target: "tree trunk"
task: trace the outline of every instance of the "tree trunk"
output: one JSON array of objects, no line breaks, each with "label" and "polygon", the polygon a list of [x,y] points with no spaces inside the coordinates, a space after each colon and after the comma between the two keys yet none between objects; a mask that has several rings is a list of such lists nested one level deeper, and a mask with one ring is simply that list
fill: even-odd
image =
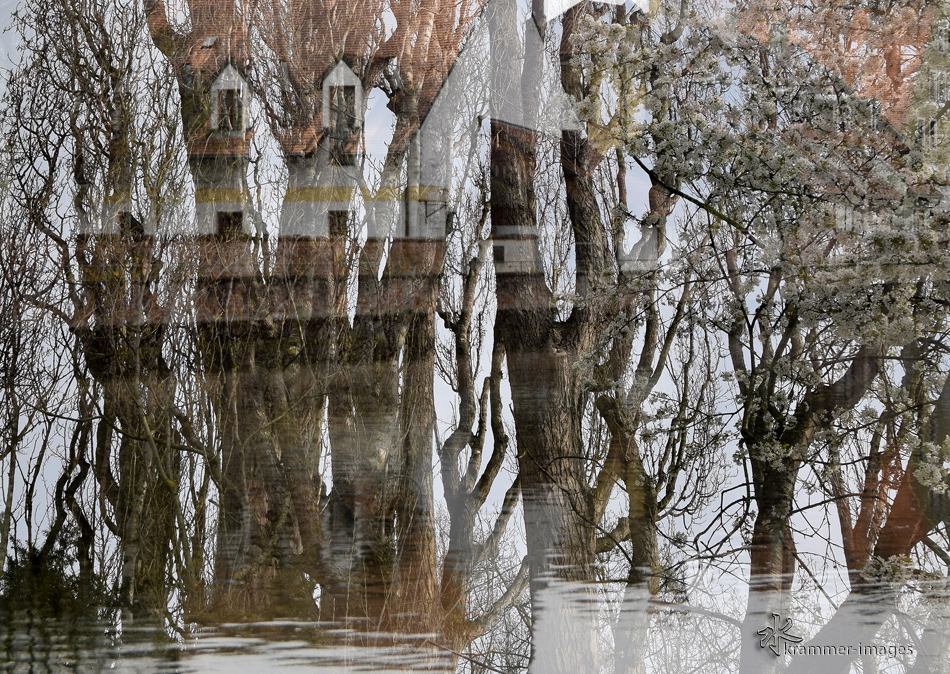
[{"label": "tree trunk", "polygon": [[[586,484],[581,422],[585,404],[574,347],[560,342],[550,293],[540,269],[530,273],[497,273],[498,302],[497,327],[506,351],[519,453],[519,471],[524,507],[533,613],[536,617],[532,650],[532,671],[567,672],[597,666],[596,606],[591,590],[583,584],[593,579],[595,542],[592,504]],[[492,227],[496,231],[512,228],[537,232],[534,210],[534,135],[493,120],[491,153]]]}]

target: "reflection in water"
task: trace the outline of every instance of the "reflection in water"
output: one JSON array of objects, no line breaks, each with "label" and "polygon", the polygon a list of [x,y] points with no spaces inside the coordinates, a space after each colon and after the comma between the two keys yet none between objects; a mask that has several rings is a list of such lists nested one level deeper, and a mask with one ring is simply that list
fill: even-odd
[{"label": "reflection in water", "polygon": [[[199,627],[195,625],[171,635],[165,630],[114,626],[113,621],[66,620],[24,612],[4,615],[1,625],[5,672],[125,671],[145,674],[252,671],[275,672],[289,668],[316,673],[371,672],[454,672],[459,665],[456,655],[438,644],[438,636],[355,631],[323,623],[284,620]],[[568,645],[576,653],[598,652],[587,640],[603,640],[606,634],[582,633],[576,628],[604,609],[590,587],[552,583],[538,594],[540,601],[533,606],[535,656],[530,672],[569,671],[592,674],[603,671],[647,672],[734,671],[739,667],[739,633],[741,613],[730,616],[696,606],[647,606],[648,598],[627,596],[613,620],[613,630],[598,661],[574,658],[570,663],[554,660]],[[862,661],[862,657],[841,658],[838,651],[875,654],[882,671],[940,674],[947,671],[947,629],[950,623],[946,591],[931,592],[922,597],[931,615],[902,614],[901,620],[922,620],[926,628],[920,638],[892,637],[886,623],[899,615],[880,598],[885,592],[893,596],[893,588],[881,586],[859,597],[850,597],[835,618],[847,616],[833,634],[824,629],[813,639],[808,624],[796,617],[783,635],[803,641],[777,640],[789,672],[836,672],[843,661]],[[643,668],[619,658],[610,665],[612,647],[621,650],[621,639],[640,638],[629,631],[641,627],[649,632],[642,640],[647,658]],[[523,671],[510,652],[490,661],[474,656],[461,664],[462,671]],[[767,649],[768,663],[775,657]]]},{"label": "reflection in water", "polygon": [[288,667],[329,674],[348,671],[407,672],[452,672],[454,660],[450,655],[419,644],[423,639],[381,634],[376,635],[371,644],[347,631],[313,623],[279,622],[223,626],[189,631],[171,640],[164,631],[116,629],[105,623],[48,622],[31,624],[29,620],[18,620],[16,625],[4,622],[4,671],[19,672],[116,672],[139,672],[146,674],[253,671],[258,672],[276,672]]},{"label": "reflection in water", "polygon": [[929,672],[950,663],[945,582],[950,565],[950,306],[945,111],[950,29],[938,3],[743,2],[731,3],[474,0],[289,0],[255,4],[234,0],[25,0],[16,22],[25,49],[0,101],[0,612],[4,660],[12,671],[202,671],[251,670],[503,672],[541,674]]}]

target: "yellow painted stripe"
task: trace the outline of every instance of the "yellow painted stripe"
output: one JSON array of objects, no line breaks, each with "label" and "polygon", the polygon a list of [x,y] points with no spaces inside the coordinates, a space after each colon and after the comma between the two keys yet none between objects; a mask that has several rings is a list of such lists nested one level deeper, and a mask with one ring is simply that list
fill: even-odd
[{"label": "yellow painted stripe", "polygon": [[285,201],[292,202],[347,202],[351,200],[354,194],[354,188],[350,187],[294,187],[287,190],[285,197]]},{"label": "yellow painted stripe", "polygon": [[448,190],[442,186],[421,185],[419,186],[411,186],[409,189],[409,196],[410,200],[421,201],[440,201],[446,198]]},{"label": "yellow painted stripe", "polygon": [[[285,202],[347,202],[351,200],[356,191],[354,187],[294,187],[288,189],[285,196]],[[437,186],[411,186],[408,191],[409,199],[415,201],[437,201],[443,199],[447,189]],[[402,201],[406,192],[399,188],[387,187],[381,189],[374,195],[367,190],[361,188],[360,192],[364,201]]]},{"label": "yellow painted stripe", "polygon": [[398,201],[403,199],[403,190],[398,187],[384,187],[379,190],[376,195],[374,200],[379,201]]},{"label": "yellow painted stripe", "polygon": [[196,190],[196,203],[232,203],[245,201],[242,197],[242,190],[234,188],[200,188]]}]

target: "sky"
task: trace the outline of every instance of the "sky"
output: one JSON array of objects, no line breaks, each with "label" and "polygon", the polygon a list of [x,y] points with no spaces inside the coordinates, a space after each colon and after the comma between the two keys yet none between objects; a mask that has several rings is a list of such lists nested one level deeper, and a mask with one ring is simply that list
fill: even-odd
[{"label": "sky", "polygon": [[19,41],[15,33],[11,28],[12,15],[19,3],[15,0],[0,0],[0,25],[4,29],[0,36],[0,68],[6,68],[10,66],[11,62],[11,56],[14,55],[17,45]]}]

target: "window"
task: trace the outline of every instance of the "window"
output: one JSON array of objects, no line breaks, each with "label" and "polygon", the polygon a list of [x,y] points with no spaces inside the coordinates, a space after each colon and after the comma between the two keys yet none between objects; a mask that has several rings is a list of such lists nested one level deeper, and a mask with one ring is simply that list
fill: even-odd
[{"label": "window", "polygon": [[330,210],[328,214],[328,232],[331,237],[337,237],[345,235],[347,231],[349,219],[349,212],[345,210]]},{"label": "window", "polygon": [[425,201],[426,235],[438,234],[439,235],[444,235],[447,224],[447,203],[439,201]]},{"label": "window", "polygon": [[292,81],[291,72],[287,61],[280,61],[280,72],[281,86],[285,92],[292,94],[294,90]]},{"label": "window", "polygon": [[244,130],[243,119],[243,102],[240,89],[222,89],[218,91],[218,107],[217,128],[223,131],[234,131],[239,132]]},{"label": "window", "polygon": [[505,262],[505,249],[503,245],[493,245],[493,261],[496,263],[501,263]]},{"label": "window", "polygon": [[356,162],[356,141],[355,134],[357,125],[356,108],[356,86],[330,86],[329,91],[330,106],[329,115],[329,133],[331,144],[331,154],[340,166],[353,166]]},{"label": "window", "polygon": [[878,130],[882,128],[881,105],[877,99],[870,99],[868,106],[868,111],[871,130]]},{"label": "window", "polygon": [[141,238],[145,236],[144,225],[129,212],[123,211],[118,214],[119,233],[122,237],[131,238]]},{"label": "window", "polygon": [[916,127],[916,135],[921,148],[926,150],[935,148],[937,144],[937,120],[933,118],[918,117]]},{"label": "window", "polygon": [[235,212],[219,212],[217,215],[217,234],[220,238],[231,239],[239,237],[243,232],[243,213],[239,211]]},{"label": "window", "polygon": [[947,75],[946,71],[940,70],[931,70],[929,74],[929,94],[931,102],[940,103],[945,103],[947,99]]},{"label": "window", "polygon": [[835,228],[839,231],[849,233],[858,233],[867,229],[872,226],[873,222],[872,210],[868,203],[861,203],[856,205],[844,200],[834,204]]},{"label": "window", "polygon": [[783,52],[787,49],[788,39],[786,22],[784,20],[780,21],[770,21],[769,41],[771,48]]},{"label": "window", "polygon": [[835,227],[840,231],[852,233],[858,231],[858,226],[859,216],[857,216],[856,210],[850,203],[838,203],[835,208]]},{"label": "window", "polygon": [[356,86],[331,86],[329,90],[330,98],[330,132],[352,132],[356,125]]}]

